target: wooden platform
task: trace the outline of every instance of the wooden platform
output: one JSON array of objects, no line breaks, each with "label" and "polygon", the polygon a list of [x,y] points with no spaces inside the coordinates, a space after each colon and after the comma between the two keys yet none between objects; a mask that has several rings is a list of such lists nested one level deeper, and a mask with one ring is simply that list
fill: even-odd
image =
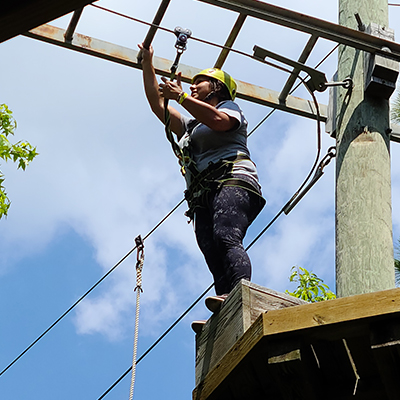
[{"label": "wooden platform", "polygon": [[391,290],[269,311],[260,315],[244,333],[200,380],[193,392],[193,400],[245,400],[272,399],[276,400],[319,399],[345,400],[349,399],[400,400],[400,288]]},{"label": "wooden platform", "polygon": [[245,280],[242,280],[229,295],[225,301],[221,310],[210,318],[200,334],[196,335],[196,356],[195,381],[197,386],[200,382],[208,373],[222,358],[252,324],[257,318],[261,314],[267,310],[275,310],[302,304],[308,304],[304,301],[286,294],[277,292],[255,284]]}]

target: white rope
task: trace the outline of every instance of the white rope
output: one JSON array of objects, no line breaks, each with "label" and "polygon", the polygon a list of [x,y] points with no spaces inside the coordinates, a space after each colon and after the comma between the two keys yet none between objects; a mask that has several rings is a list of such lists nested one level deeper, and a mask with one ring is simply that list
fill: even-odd
[{"label": "white rope", "polygon": [[138,245],[138,251],[136,269],[137,277],[136,286],[134,290],[136,291],[136,307],[135,326],[134,339],[133,352],[132,369],[130,391],[129,400],[133,399],[134,386],[135,382],[136,368],[137,350],[138,338],[139,318],[140,302],[140,294],[143,290],[142,289],[142,272],[144,261],[143,241],[139,247]]}]

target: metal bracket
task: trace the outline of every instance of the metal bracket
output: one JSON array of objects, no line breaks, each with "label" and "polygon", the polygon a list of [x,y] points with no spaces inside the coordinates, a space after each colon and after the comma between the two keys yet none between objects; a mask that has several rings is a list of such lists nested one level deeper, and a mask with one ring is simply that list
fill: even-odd
[{"label": "metal bracket", "polygon": [[67,29],[64,36],[65,40],[65,42],[71,43],[73,39],[74,33],[75,30],[79,21],[81,15],[83,11],[84,7],[75,10],[73,14]]},{"label": "metal bracket", "polygon": [[[374,54],[364,53],[364,92],[369,96],[388,100],[395,90],[397,81],[399,74],[399,62],[393,58],[389,47],[382,47],[382,52]],[[374,36],[381,37],[394,41],[394,32],[392,29],[372,23],[367,27],[366,32]]]},{"label": "metal bracket", "polygon": [[316,91],[323,92],[327,87],[326,85],[327,81],[326,77],[324,73],[307,66],[299,62],[292,60],[280,55],[267,50],[255,45],[253,48],[253,57],[261,61],[265,61],[265,58],[268,57],[303,71],[307,73],[311,78],[305,83],[311,91]]},{"label": "metal bracket", "polygon": [[332,82],[327,82],[323,85],[325,85],[325,87],[330,87],[341,86],[346,89],[350,89],[354,87],[353,82],[351,78],[347,78],[342,81]]}]

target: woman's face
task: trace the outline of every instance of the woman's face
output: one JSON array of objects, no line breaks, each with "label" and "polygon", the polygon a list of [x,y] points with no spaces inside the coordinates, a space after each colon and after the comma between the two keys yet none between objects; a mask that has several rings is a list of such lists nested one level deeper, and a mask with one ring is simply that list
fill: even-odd
[{"label": "woman's face", "polygon": [[190,87],[191,92],[191,96],[199,100],[204,100],[211,91],[211,86],[208,77],[204,76],[199,76]]}]

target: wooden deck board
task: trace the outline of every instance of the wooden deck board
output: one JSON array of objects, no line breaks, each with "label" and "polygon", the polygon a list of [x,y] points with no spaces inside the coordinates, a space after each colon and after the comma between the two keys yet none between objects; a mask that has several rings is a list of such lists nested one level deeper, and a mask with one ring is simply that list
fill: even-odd
[{"label": "wooden deck board", "polygon": [[208,373],[193,392],[193,400],[237,400],[246,399],[237,387],[247,388],[247,396],[253,400],[263,399],[271,395],[274,400],[294,399],[316,399],[321,392],[318,388],[323,388],[324,399],[368,399],[390,400],[398,398],[400,389],[400,288],[383,291],[271,311],[261,314],[237,342]]}]

